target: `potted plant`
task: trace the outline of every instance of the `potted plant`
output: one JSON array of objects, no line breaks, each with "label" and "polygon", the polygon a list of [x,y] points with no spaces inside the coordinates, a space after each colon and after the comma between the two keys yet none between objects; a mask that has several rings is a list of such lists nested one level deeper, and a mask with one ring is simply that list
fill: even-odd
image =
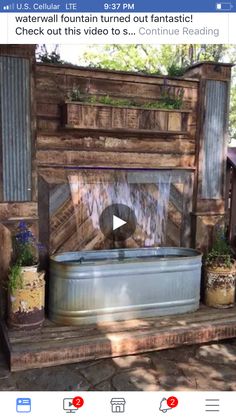
[{"label": "potted plant", "polygon": [[236,268],[235,260],[232,257],[231,249],[226,239],[225,234],[223,229],[218,229],[212,248],[206,256],[205,261],[204,286],[205,294],[205,302],[207,306],[218,308],[229,308],[234,306],[235,300],[235,290]]},{"label": "potted plant", "polygon": [[13,237],[13,257],[9,272],[8,291],[8,323],[10,327],[23,328],[31,328],[41,326],[44,320],[44,305],[45,289],[44,272],[39,272],[37,262],[39,245],[34,236],[27,226],[25,222],[21,221],[18,226],[17,232]]},{"label": "potted plant", "polygon": [[178,89],[174,94],[165,85],[159,100],[145,103],[141,103],[137,102],[132,99],[122,98],[113,98],[108,95],[99,96],[84,94],[77,88],[69,92],[63,106],[63,123],[67,129],[108,130],[120,130],[130,132],[144,131],[157,132],[184,133],[188,132],[188,117],[191,111],[187,109],[182,109],[183,105],[184,89]]}]

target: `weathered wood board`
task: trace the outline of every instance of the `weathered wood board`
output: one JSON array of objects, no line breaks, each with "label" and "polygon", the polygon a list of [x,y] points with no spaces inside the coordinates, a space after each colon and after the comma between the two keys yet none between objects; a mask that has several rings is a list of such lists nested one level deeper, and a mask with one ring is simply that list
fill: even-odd
[{"label": "weathered wood board", "polygon": [[236,337],[236,308],[221,311],[202,306],[198,312],[181,315],[124,321],[79,327],[71,326],[59,326],[47,321],[41,329],[30,331],[20,331],[8,330],[2,321],[1,325],[8,351],[10,367],[11,371],[18,371],[79,362],[103,358],[108,358],[166,349],[186,345],[198,344]]},{"label": "weathered wood board", "polygon": [[[61,181],[57,170],[51,170],[48,178],[47,171],[42,170],[39,185],[40,204],[39,209],[39,219],[43,221],[41,240],[49,250],[50,254],[57,252],[111,248],[118,245],[125,247],[144,247],[148,245],[159,246],[191,246],[191,224],[190,215],[192,207],[192,172],[185,174],[185,171],[162,171],[161,175],[158,171],[146,172],[141,171],[87,170],[64,170],[64,176]],[[137,224],[135,233],[131,239],[116,245],[104,237],[100,231],[99,218],[105,208],[113,203],[120,203],[127,204],[137,215]],[[80,197],[75,207],[69,182],[72,176],[77,184]],[[48,229],[45,228],[45,220],[48,220]]]},{"label": "weathered wood board", "polygon": [[[40,166],[61,166],[65,165],[103,167],[135,167],[139,168],[178,167],[195,168],[195,148],[197,117],[198,81],[189,79],[165,79],[161,77],[147,76],[118,72],[101,71],[46,65],[37,65],[36,70],[37,131],[37,161]],[[67,128],[63,130],[63,105],[69,92],[76,88],[90,95],[101,96],[109,96],[115,99],[127,99],[142,104],[160,100],[167,88],[170,95],[175,95],[183,88],[183,110],[154,110],[138,108],[114,107],[99,104],[95,105],[67,103]]]},{"label": "weathered wood board", "polygon": [[112,106],[99,104],[95,105],[78,102],[66,102],[63,107],[64,115],[64,123],[66,127],[78,129],[97,130],[120,130],[129,132],[130,130],[134,132],[140,130],[145,133],[145,131],[152,132],[152,134],[160,132],[180,134],[187,133],[188,125],[188,118],[190,111],[178,110],[150,109],[144,108]]}]

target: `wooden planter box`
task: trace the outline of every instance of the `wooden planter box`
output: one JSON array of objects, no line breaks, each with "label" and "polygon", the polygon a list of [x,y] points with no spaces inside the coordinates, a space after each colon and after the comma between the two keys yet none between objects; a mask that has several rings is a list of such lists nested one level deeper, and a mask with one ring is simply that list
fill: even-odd
[{"label": "wooden planter box", "polygon": [[145,109],[147,108],[133,107],[123,107],[98,104],[88,104],[80,102],[66,102],[64,105],[63,112],[64,124],[67,128],[89,130],[97,130],[129,132],[160,133],[185,134],[188,130],[188,116],[191,111],[187,110]]}]

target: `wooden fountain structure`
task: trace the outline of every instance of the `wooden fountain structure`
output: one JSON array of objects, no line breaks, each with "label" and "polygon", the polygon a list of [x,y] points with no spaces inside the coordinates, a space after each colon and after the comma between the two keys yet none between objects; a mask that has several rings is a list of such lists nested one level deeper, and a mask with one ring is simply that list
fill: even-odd
[{"label": "wooden fountain structure", "polygon": [[[36,64],[34,46],[18,45],[0,45],[0,96],[1,100],[0,153],[0,273],[1,288],[6,283],[11,254],[11,235],[20,220],[26,220],[45,247],[41,262],[46,268],[49,255],[57,252],[107,248],[108,244],[100,230],[95,227],[88,216],[84,202],[80,201],[78,229],[67,177],[83,174],[85,184],[92,188],[97,175],[102,183],[124,176],[127,171],[137,170],[149,174],[163,172],[171,175],[170,196],[168,206],[165,236],[161,245],[191,247],[205,251],[211,244],[215,227],[224,223],[225,212],[226,155],[229,94],[232,64],[206,62],[194,65],[181,78],[157,76],[83,68],[67,65]],[[227,338],[236,337],[235,308],[223,312],[203,307],[198,313],[171,318],[113,323],[79,328],[54,325],[46,320],[44,327],[39,330],[28,332],[6,329],[5,318],[6,297],[1,292],[2,333],[12,370],[17,370],[148,351]],[[107,96],[117,100],[124,99],[135,102],[136,106],[113,106],[108,104],[72,102],[65,98],[75,87],[96,97]],[[182,109],[147,109],[147,103],[160,101],[165,94],[171,98],[182,96]],[[127,239],[126,247],[139,247],[146,238],[146,231],[139,226],[139,236]],[[151,184],[148,191],[152,195]]]}]

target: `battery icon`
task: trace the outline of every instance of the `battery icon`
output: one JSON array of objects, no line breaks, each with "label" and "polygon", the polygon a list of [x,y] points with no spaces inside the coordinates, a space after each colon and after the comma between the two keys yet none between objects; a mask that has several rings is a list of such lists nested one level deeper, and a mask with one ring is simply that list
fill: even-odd
[{"label": "battery icon", "polygon": [[232,3],[230,2],[226,2],[222,3],[216,3],[216,9],[219,11],[231,11],[233,7]]}]

